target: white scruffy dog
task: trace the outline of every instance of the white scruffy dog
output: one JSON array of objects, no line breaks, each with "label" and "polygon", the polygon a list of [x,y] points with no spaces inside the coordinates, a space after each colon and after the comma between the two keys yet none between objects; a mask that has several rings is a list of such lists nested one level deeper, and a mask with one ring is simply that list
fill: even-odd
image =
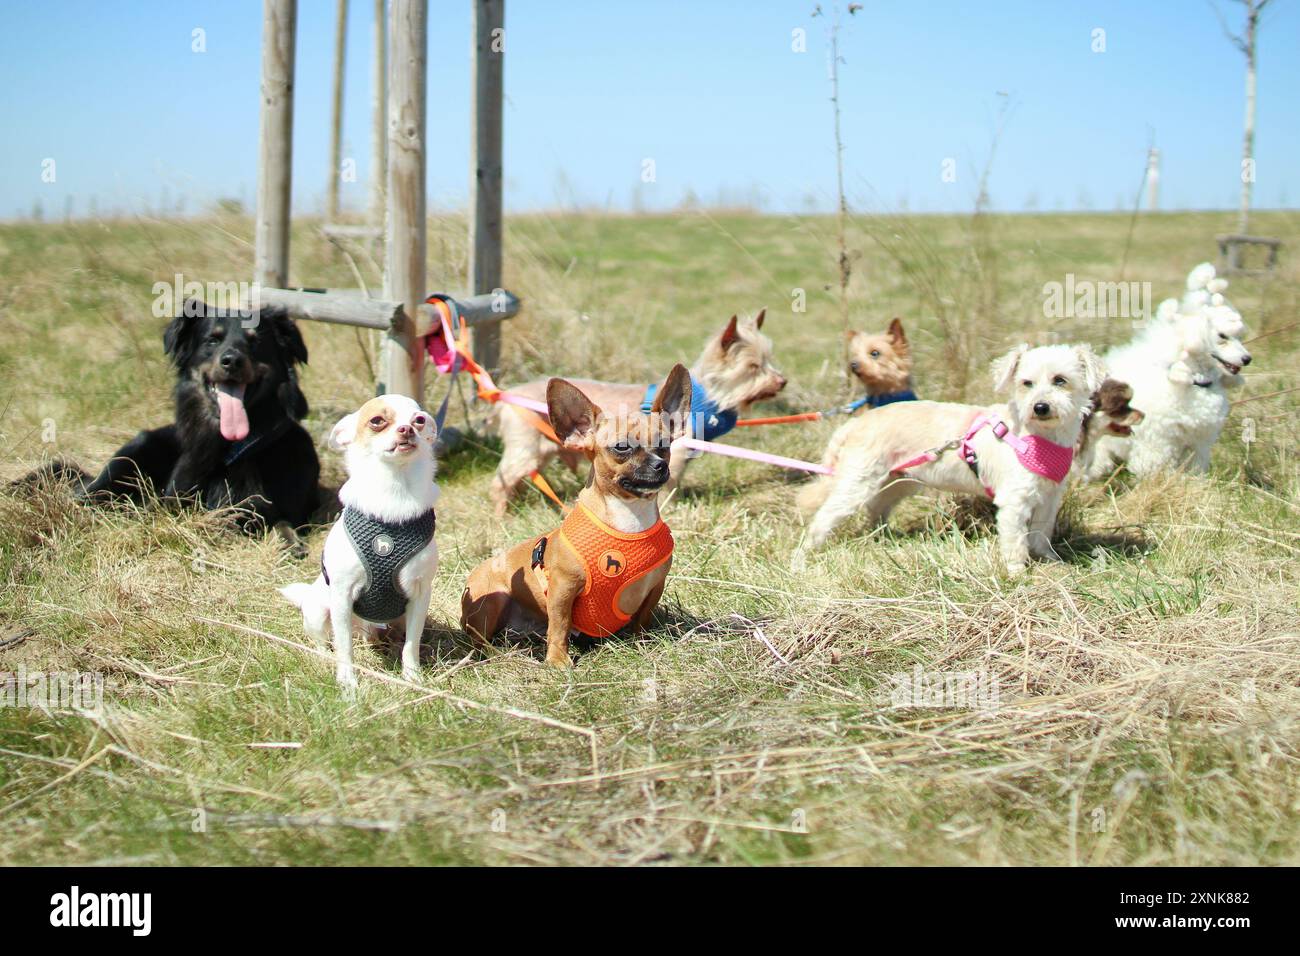
[{"label": "white scruffy dog", "polygon": [[401,670],[408,681],[418,677],[420,639],[431,599],[432,583],[438,562],[433,510],[439,494],[434,453],[436,425],[414,400],[400,395],[385,395],[371,400],[333,426],[329,440],[330,447],[344,451],[348,479],[338,493],[345,510],[327,536],[322,559],[322,573],[313,584],[291,584],[280,592],[302,610],[306,632],[321,646],[327,646],[332,631],[338,683],[349,690],[356,687],[352,648],[353,621],[372,637],[380,625],[406,625]]},{"label": "white scruffy dog", "polygon": [[974,495],[990,495],[996,505],[1000,551],[1009,574],[1024,571],[1031,556],[1055,559],[1050,543],[1073,455],[1093,394],[1105,379],[1104,368],[1089,346],[1057,345],[1033,348],[1023,344],[993,364],[995,388],[1009,395],[1007,403],[985,407],[925,401],[890,404],[844,423],[832,438],[824,461],[835,473],[808,486],[799,499],[805,510],[820,505],[793,560],[798,570],[808,549],[821,546],[837,524],[864,506],[875,523],[884,523],[893,507],[903,498],[925,487]]},{"label": "white scruffy dog", "polygon": [[1132,385],[1132,404],[1145,413],[1145,420],[1127,437],[1108,435],[1101,440],[1087,476],[1102,477],[1120,463],[1126,463],[1134,475],[1145,476],[1165,469],[1188,467],[1201,474],[1208,470],[1212,448],[1224,427],[1231,407],[1226,390],[1241,383],[1240,372],[1253,359],[1241,341],[1246,328],[1241,316],[1223,297],[1228,282],[1216,277],[1213,265],[1204,262],[1189,273],[1186,295],[1180,304],[1171,299],[1161,303],[1154,318],[1133,341],[1108,353],[1105,360],[1111,375]]}]

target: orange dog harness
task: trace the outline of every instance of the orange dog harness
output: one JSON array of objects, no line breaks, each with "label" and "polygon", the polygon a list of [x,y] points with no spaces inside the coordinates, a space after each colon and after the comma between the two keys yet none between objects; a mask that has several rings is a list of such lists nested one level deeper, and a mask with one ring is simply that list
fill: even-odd
[{"label": "orange dog harness", "polygon": [[[623,590],[668,561],[672,556],[674,544],[670,530],[661,518],[648,530],[636,533],[621,533],[603,522],[584,505],[579,502],[560,526],[557,533],[581,557],[587,584],[573,605],[573,628],[583,634],[592,637],[609,637],[631,620],[631,615],[621,612],[618,602]],[[545,538],[539,540],[534,552],[534,568],[544,572]]]}]

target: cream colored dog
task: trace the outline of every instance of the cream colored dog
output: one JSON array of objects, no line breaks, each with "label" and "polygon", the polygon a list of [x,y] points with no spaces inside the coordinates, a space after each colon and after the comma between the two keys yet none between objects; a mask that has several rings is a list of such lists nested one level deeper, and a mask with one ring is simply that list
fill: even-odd
[{"label": "cream colored dog", "polygon": [[[787,381],[773,363],[773,342],[761,332],[766,311],[762,310],[753,321],[740,321],[734,314],[721,332],[708,341],[690,373],[693,385],[693,437],[713,440],[733,428],[738,415],[755,403],[775,397],[785,386]],[[537,471],[558,454],[575,473],[581,470],[585,461],[582,455],[554,444],[530,423],[531,413],[508,405],[500,405],[499,424],[504,449],[490,490],[498,514],[504,514],[514,493],[533,471]],[[627,417],[650,405],[646,386],[574,378],[569,380],[606,413]],[[542,379],[510,388],[510,392],[544,402],[549,380]],[[670,478],[664,487],[664,494],[676,487],[692,454],[673,455]]]},{"label": "cream colored dog", "polygon": [[1050,544],[1074,451],[1093,394],[1105,378],[1104,367],[1088,345],[1033,348],[1023,344],[993,364],[995,388],[1009,395],[1007,403],[985,407],[926,401],[896,403],[870,411],[844,424],[834,435],[823,461],[835,474],[812,483],[800,496],[801,507],[818,509],[794,558],[796,570],[803,565],[807,551],[821,546],[839,523],[864,506],[874,523],[885,524],[892,509],[903,498],[925,488],[991,497],[998,510],[997,525],[1001,555],[1009,573],[1022,573],[1031,557],[1056,558]]}]

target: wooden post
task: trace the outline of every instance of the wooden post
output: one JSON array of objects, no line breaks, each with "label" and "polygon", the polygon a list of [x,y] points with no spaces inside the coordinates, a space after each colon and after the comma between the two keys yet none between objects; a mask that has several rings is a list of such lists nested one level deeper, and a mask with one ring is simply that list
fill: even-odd
[{"label": "wooden post", "polygon": [[[372,298],[360,289],[282,289],[261,287],[261,304],[283,307],[292,318],[387,331],[397,324],[405,321],[405,307],[401,303]],[[513,294],[506,292],[502,295],[485,295],[461,297],[454,300],[459,315],[472,329],[480,323],[501,321],[518,313],[521,303]],[[426,335],[437,325],[438,319],[431,305],[422,305],[416,316],[415,335]]]},{"label": "wooden post", "polygon": [[264,0],[261,79],[260,141],[255,240],[255,281],[263,286],[282,287],[287,284],[289,257],[294,75],[296,19],[296,0]]},{"label": "wooden post", "polygon": [[387,25],[385,0],[374,0],[374,52],[372,68],[372,124],[373,130],[370,217],[372,223],[382,229],[385,221],[387,119],[386,102],[387,76],[386,39]]},{"label": "wooden post", "polygon": [[348,0],[337,0],[336,35],[333,69],[333,93],[330,150],[330,172],[327,191],[326,222],[336,222],[340,213],[341,136],[343,112],[345,60]]},{"label": "wooden post", "polygon": [[387,192],[388,198],[385,299],[403,304],[404,315],[384,339],[378,392],[402,394],[422,400],[423,343],[416,336],[416,317],[427,293],[425,282],[426,246],[426,212],[425,195],[426,153],[427,0],[392,0],[389,21],[389,78]]},{"label": "wooden post", "polygon": [[[473,0],[473,100],[471,114],[471,172],[472,216],[470,227],[469,285],[471,293],[490,293],[501,287],[502,255],[502,127],[504,32],[504,0]],[[486,322],[474,330],[474,350],[476,361],[494,373],[499,363],[501,326],[499,322]]]}]

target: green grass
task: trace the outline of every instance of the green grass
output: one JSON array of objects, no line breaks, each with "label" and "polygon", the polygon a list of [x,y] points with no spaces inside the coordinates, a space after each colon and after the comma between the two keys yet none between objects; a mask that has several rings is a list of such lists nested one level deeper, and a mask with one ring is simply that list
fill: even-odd
[{"label": "green grass", "polygon": [[[296,563],[273,543],[231,535],[219,516],[154,509],[83,510],[55,492],[0,494],[0,646],[0,671],[90,671],[106,677],[101,715],[0,706],[0,863],[389,864],[748,864],[859,863],[1239,864],[1300,862],[1297,791],[1300,668],[1296,392],[1238,406],[1205,479],[1177,475],[1074,489],[1067,501],[1059,565],[1038,565],[1014,583],[998,571],[987,514],[952,500],[910,500],[883,535],[852,524],[799,575],[787,568],[801,529],[791,476],[718,457],[696,463],[666,514],[679,545],[673,574],[653,630],[581,649],[572,674],[551,673],[528,642],[478,656],[455,626],[463,577],[485,555],[556,523],[554,511],[532,491],[501,521],[485,497],[499,444],[481,433],[441,467],[440,566],[427,636],[423,692],[366,677],[355,703],[339,695],[328,663],[264,635],[303,641],[298,617],[273,588],[312,577],[325,531],[312,533],[313,557]],[[506,331],[504,383],[547,372],[647,381],[694,354],[730,314],[763,308],[790,388],[770,410],[824,407],[844,396],[831,221],[695,212],[673,216],[520,216],[509,224],[506,283],[527,305]],[[250,222],[228,219],[0,226],[0,435],[11,452],[0,473],[6,480],[57,454],[97,467],[125,438],[168,417],[170,379],[150,305],[153,281],[242,279],[250,269]],[[987,400],[987,359],[1019,341],[1123,341],[1127,322],[1049,321],[1042,314],[1042,284],[1077,278],[1150,280],[1156,300],[1173,294],[1231,223],[1229,214],[1165,214],[1141,218],[1121,274],[1128,217],[1100,215],[991,217],[983,240],[962,217],[855,220],[851,243],[861,253],[851,291],[855,327],[876,328],[901,315],[915,344],[921,394]],[[1295,386],[1300,273],[1285,251],[1282,272],[1269,279],[1233,279],[1230,295],[1259,334],[1243,398]],[[317,436],[372,391],[374,338],[336,327],[308,327],[310,427]],[[1000,688],[997,708],[891,708],[892,678],[919,666],[934,673],[987,670]],[[293,283],[355,286],[350,264],[303,222],[295,234]],[[463,221],[431,221],[430,284],[455,288],[465,260]],[[731,439],[802,458],[818,458],[832,425],[760,428]],[[1259,213],[1255,230],[1300,243],[1300,215]],[[391,649],[361,649],[358,663],[396,678]],[[357,250],[356,267],[377,288],[375,265]],[[571,496],[578,480],[556,469],[553,482]],[[327,480],[339,480],[338,458],[322,451]],[[793,289],[806,290],[807,312],[791,312]],[[1240,440],[1248,416],[1258,441]]]}]

